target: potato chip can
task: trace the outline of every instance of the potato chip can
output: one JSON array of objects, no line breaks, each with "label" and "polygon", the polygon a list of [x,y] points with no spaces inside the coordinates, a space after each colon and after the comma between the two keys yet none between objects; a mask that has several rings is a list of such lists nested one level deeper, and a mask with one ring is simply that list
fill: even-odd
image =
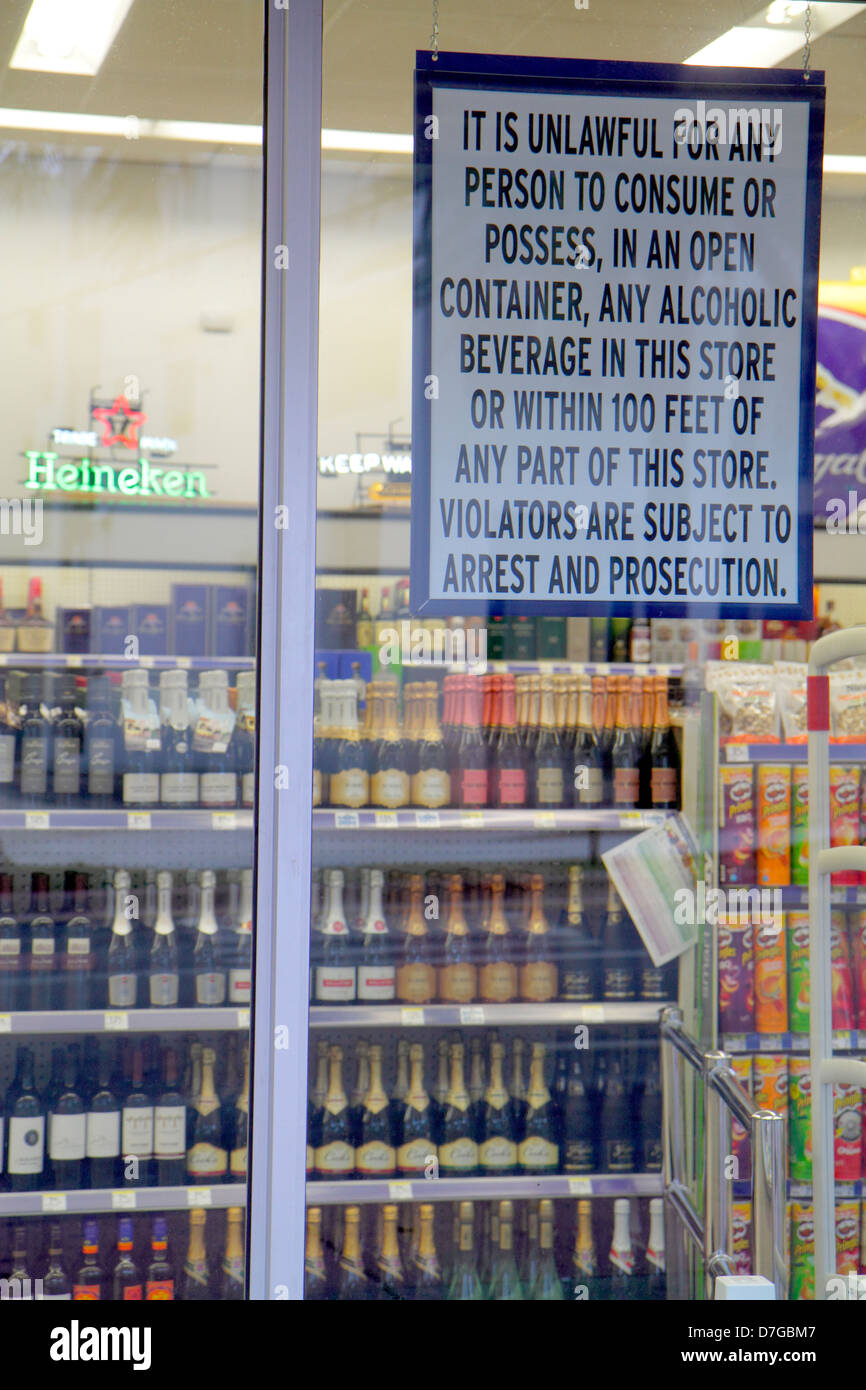
[{"label": "potato chip can", "polygon": [[861,1172],[862,1134],[862,1092],[860,1088],[848,1083],[833,1083],[834,1151],[835,1181],[840,1182],[851,1182],[859,1180]]},{"label": "potato chip can", "polygon": [[759,1054],[753,1058],[753,1094],[756,1104],[761,1108],[765,1108],[787,1117],[789,1108],[788,1083],[788,1056],[783,1054]]},{"label": "potato chip can", "polygon": [[790,764],[759,764],[757,768],[757,883],[762,886],[787,886],[790,882],[791,800],[791,781],[792,769]]},{"label": "potato chip can", "polygon": [[732,1205],[732,1253],[735,1271],[739,1275],[752,1275],[751,1263],[750,1232],[752,1215],[750,1201],[735,1201]]},{"label": "potato chip can", "polygon": [[811,1092],[811,1072],[809,1060],[792,1056],[789,1060],[789,1177],[796,1182],[812,1182]]},{"label": "potato chip can", "polygon": [[805,886],[808,882],[809,859],[808,850],[808,822],[809,806],[808,769],[806,765],[799,764],[793,766],[792,777],[792,820],[791,843],[791,884]]},{"label": "potato chip can", "polygon": [[851,1273],[857,1274],[859,1266],[860,1232],[860,1205],[857,1199],[840,1199],[835,1203],[836,1273],[843,1275]]},{"label": "potato chip can", "polygon": [[[857,845],[859,841],[860,823],[860,767],[853,764],[836,764],[830,766],[830,847],[843,847]],[[854,870],[835,871],[831,876],[831,885],[847,885],[858,884],[859,872]]]},{"label": "potato chip can", "polygon": [[854,994],[856,1025],[860,1030],[866,1030],[866,910],[861,910],[852,914],[849,920]]},{"label": "potato chip can", "polygon": [[721,885],[736,884],[753,885],[756,880],[756,808],[753,770],[750,766],[736,765],[723,765],[720,769],[719,806],[719,881]]},{"label": "potato chip can", "polygon": [[814,1300],[815,1293],[814,1238],[814,1225],[813,1206],[811,1202],[791,1201],[791,1275],[790,1296],[792,1300]]},{"label": "potato chip can", "polygon": [[720,1001],[719,1006],[719,1024],[722,1033],[746,1033],[754,1030],[754,983],[753,928],[751,921],[720,919],[718,925],[718,962]]},{"label": "potato chip can", "polygon": [[788,1030],[788,1005],[786,967],[786,943],[783,917],[781,913],[771,921],[754,924],[755,1029],[760,1034],[779,1034]]},{"label": "potato chip can", "polygon": [[[751,1134],[736,1118],[732,1116],[732,1150],[737,1166],[733,1180],[749,1180],[751,1176]],[[741,1086],[751,1095],[753,1094],[753,1056],[740,1054],[732,1057],[731,1062],[732,1068]]]},{"label": "potato chip can", "polygon": [[810,1029],[809,946],[809,917],[807,912],[793,911],[787,914],[788,1005],[789,1017],[789,1031],[798,1034],[808,1034]]},{"label": "potato chip can", "polygon": [[854,1029],[853,989],[851,965],[847,929],[846,913],[840,909],[832,909],[831,914],[830,949],[831,959],[832,1029],[838,1031]]}]

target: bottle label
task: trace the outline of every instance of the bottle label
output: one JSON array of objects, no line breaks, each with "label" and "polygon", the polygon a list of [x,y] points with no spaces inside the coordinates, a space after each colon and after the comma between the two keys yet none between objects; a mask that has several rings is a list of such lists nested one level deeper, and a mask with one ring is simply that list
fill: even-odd
[{"label": "bottle label", "polygon": [[17,628],[18,651],[29,653],[50,653],[53,648],[53,632],[52,625],[46,621],[44,626],[40,623],[26,623]]},{"label": "bottle label", "polygon": [[579,806],[600,806],[603,801],[603,774],[600,768],[593,766],[583,766],[585,785],[579,787]]},{"label": "bottle label", "polygon": [[615,804],[619,806],[637,806],[639,802],[640,790],[640,773],[638,768],[614,768],[614,777],[613,794]]},{"label": "bottle label", "polygon": [[185,1154],[186,1118],[187,1111],[184,1105],[165,1106],[157,1105],[154,1111],[154,1154],[156,1158],[166,1160],[183,1159]]},{"label": "bottle label", "polygon": [[468,1003],[473,1001],[476,996],[477,982],[477,972],[475,966],[469,963],[462,962],[441,967],[439,971],[439,999],[445,1003]]},{"label": "bottle label", "polygon": [[177,1006],[178,998],[178,974],[150,974],[150,1006]]},{"label": "bottle label", "polygon": [[143,1297],[142,1285],[139,1284],[123,1286],[122,1301],[142,1301]]},{"label": "bottle label", "polygon": [[520,995],[522,1000],[530,1002],[546,1002],[556,998],[558,989],[557,966],[551,962],[531,962],[520,967]]},{"label": "bottle label", "polygon": [[254,804],[255,792],[255,772],[247,772],[242,775],[241,780],[241,802],[244,807],[252,807]]},{"label": "bottle label", "polygon": [[[320,769],[314,767],[312,777],[312,803],[313,807],[321,806],[323,801],[323,776]],[[246,774],[243,780],[246,781]]]},{"label": "bottle label", "polygon": [[408,805],[410,796],[410,783],[408,773],[399,769],[389,768],[377,771],[371,779],[370,800],[375,804],[390,808],[402,807]]},{"label": "bottle label", "polygon": [[602,1149],[602,1167],[605,1172],[634,1172],[634,1148],[631,1139],[624,1138],[604,1141]]},{"label": "bottle label", "polygon": [[536,801],[538,806],[549,805],[562,805],[564,797],[564,783],[562,767],[539,767],[536,772]]},{"label": "bottle label", "polygon": [[[21,943],[20,938],[7,938],[0,941],[0,957],[17,958],[21,956]],[[10,964],[17,964],[17,960],[13,963],[10,959]]]},{"label": "bottle label", "polygon": [[42,1173],[44,1164],[45,1116],[34,1117],[9,1117],[8,1155],[7,1170],[10,1174],[31,1175]]},{"label": "bottle label", "polygon": [[402,1001],[412,1004],[430,1003],[435,997],[436,987],[436,971],[433,965],[420,962],[398,966],[396,974],[397,997]]},{"label": "bottle label", "polygon": [[464,807],[485,807],[488,802],[488,772],[486,768],[478,769],[458,768],[457,795],[458,805]]},{"label": "bottle label", "polygon": [[460,1171],[475,1169],[478,1164],[478,1145],[473,1139],[464,1136],[456,1140],[439,1145],[438,1154],[440,1170],[445,1169]]},{"label": "bottle label", "polygon": [[55,794],[78,794],[80,790],[80,740],[76,738],[57,737],[54,742],[54,757],[53,780]]},{"label": "bottle label", "polygon": [[86,1157],[91,1158],[114,1158],[120,1154],[120,1130],[121,1118],[119,1110],[109,1112],[88,1112],[86,1119]]},{"label": "bottle label", "polygon": [[63,964],[65,969],[73,969],[88,968],[91,944],[89,937],[67,937],[66,946],[66,957]]},{"label": "bottle label", "polygon": [[113,1007],[127,1008],[134,1007],[136,996],[136,976],[131,974],[111,974],[108,981],[108,990],[109,1004]]},{"label": "bottle label", "polygon": [[421,770],[413,775],[411,787],[411,799],[413,805],[434,809],[447,806],[450,799],[450,775],[445,769],[430,769]]},{"label": "bottle label", "polygon": [[187,1155],[187,1171],[190,1176],[211,1178],[224,1175],[227,1171],[228,1161],[227,1151],[211,1143],[201,1142],[192,1146]]},{"label": "bottle label", "polygon": [[391,1001],[395,998],[396,978],[396,969],[392,966],[363,966],[358,967],[358,999],[362,1001]]},{"label": "bottle label", "polygon": [[594,978],[592,973],[588,970],[583,970],[579,967],[570,967],[564,972],[562,983],[562,999],[566,1002],[592,1002],[595,998]]},{"label": "bottle label", "polygon": [[559,1153],[557,1144],[536,1135],[525,1138],[518,1147],[518,1162],[521,1167],[536,1170],[542,1169],[552,1172],[557,1171],[559,1164]]},{"label": "bottle label", "polygon": [[428,1135],[420,1138],[416,1138],[400,1146],[397,1152],[397,1164],[400,1175],[408,1177],[416,1177],[423,1176],[427,1167],[437,1156],[436,1146]]},{"label": "bottle label", "polygon": [[661,1274],[665,1273],[665,1255],[664,1250],[658,1251],[651,1249],[649,1246],[646,1250],[646,1263],[655,1272]]},{"label": "bottle label", "polygon": [[[53,936],[51,937],[37,937],[31,941],[31,953],[33,957],[53,957],[55,950],[55,945]],[[50,968],[52,963],[51,961],[34,961],[34,968]]]},{"label": "bottle label", "polygon": [[228,972],[228,989],[229,1001],[233,1004],[247,1004],[251,997],[251,972],[249,968],[237,970],[233,969]]},{"label": "bottle label", "polygon": [[61,1161],[76,1161],[85,1158],[86,1115],[83,1113],[75,1115],[65,1115],[51,1114],[48,1135],[48,1151],[50,1159]]},{"label": "bottle label", "polygon": [[226,978],[224,972],[198,972],[195,977],[196,1004],[203,1006],[217,1006],[224,1003],[226,991]]},{"label": "bottle label", "polygon": [[148,1280],[145,1287],[145,1301],[173,1301],[175,1297],[174,1290],[174,1282],[171,1278],[167,1280]]},{"label": "bottle label", "polygon": [[356,993],[356,967],[342,966],[327,966],[325,967],[316,967],[314,982],[314,995],[317,1002],[326,1003],[354,1000]]},{"label": "bottle label", "polygon": [[189,804],[198,802],[198,774],[190,772],[164,773],[160,775],[160,798],[163,803],[170,804]]},{"label": "bottle label", "polygon": [[663,1160],[662,1147],[660,1139],[656,1138],[644,1143],[643,1165],[644,1171],[653,1172],[661,1171],[663,1164]]},{"label": "bottle label", "polygon": [[348,1175],[354,1171],[355,1163],[355,1149],[345,1141],[333,1141],[316,1149],[315,1160],[315,1169],[318,1173],[336,1177]]},{"label": "bottle label", "polygon": [[620,1000],[625,1001],[632,1000],[634,993],[634,985],[632,973],[629,969],[613,966],[604,969],[603,994],[604,999],[610,1001]]},{"label": "bottle label", "polygon": [[567,1174],[584,1174],[593,1172],[595,1167],[593,1142],[587,1138],[570,1139],[566,1137],[564,1144],[563,1165],[563,1171]]},{"label": "bottle label", "polygon": [[675,802],[677,798],[677,773],[675,768],[663,767],[658,768],[654,767],[651,770],[651,799],[653,804],[668,803]]},{"label": "bottle label", "polygon": [[122,799],[125,804],[149,804],[156,805],[159,800],[159,775],[155,773],[124,773],[122,780]]},{"label": "bottle label", "polygon": [[480,991],[483,1002],[509,1002],[515,999],[517,993],[518,979],[517,967],[512,963],[502,961],[485,964],[480,970]]},{"label": "bottle label", "polygon": [[150,1158],[153,1153],[154,1112],[152,1107],[124,1108],[122,1115],[122,1152],[124,1156],[132,1156]]},{"label": "bottle label", "polygon": [[614,1248],[610,1250],[609,1260],[612,1267],[627,1275],[632,1275],[634,1270],[635,1262],[634,1250],[629,1246],[627,1249],[621,1250]]},{"label": "bottle label", "polygon": [[369,778],[366,770],[359,768],[352,768],[332,774],[330,778],[330,799],[333,806],[360,807],[366,805],[369,799]]},{"label": "bottle label", "polygon": [[[230,1172],[237,1180],[246,1180],[248,1161],[247,1147],[245,1146],[231,1150],[229,1166]],[[314,1165],[314,1153],[311,1146],[307,1145],[307,1172],[313,1171]]]},{"label": "bottle label", "polygon": [[47,789],[47,771],[48,765],[47,740],[40,738],[26,738],[22,740],[20,786],[22,796],[45,796]]},{"label": "bottle label", "polygon": [[11,784],[14,779],[15,753],[15,737],[3,734],[0,738],[0,784]]},{"label": "bottle label", "polygon": [[664,1001],[667,996],[663,969],[646,965],[640,971],[640,998],[645,1001]]},{"label": "bottle label", "polygon": [[75,1284],[73,1287],[72,1301],[99,1301],[101,1297],[101,1292],[99,1284]]},{"label": "bottle label", "polygon": [[479,1148],[479,1160],[482,1168],[494,1172],[515,1167],[517,1163],[517,1145],[513,1141],[501,1136],[496,1136],[483,1141]]},{"label": "bottle label", "polygon": [[187,1258],[184,1265],[184,1275],[186,1280],[202,1287],[206,1287],[208,1283],[208,1272],[206,1260],[192,1260]]},{"label": "bottle label", "polygon": [[356,1152],[355,1166],[358,1172],[363,1175],[375,1176],[394,1172],[396,1155],[393,1147],[381,1141],[372,1141],[360,1146]]},{"label": "bottle label", "polygon": [[92,737],[88,746],[88,795],[111,796],[114,791],[114,760],[115,752],[113,740],[106,738]]},{"label": "bottle label", "polygon": [[494,774],[496,799],[499,806],[524,806],[526,798],[526,778],[525,771],[521,768],[502,768],[496,770]]},{"label": "bottle label", "polygon": [[206,772],[201,774],[200,781],[200,797],[202,806],[206,807],[219,806],[229,806],[234,807],[237,803],[237,774],[232,772]]}]

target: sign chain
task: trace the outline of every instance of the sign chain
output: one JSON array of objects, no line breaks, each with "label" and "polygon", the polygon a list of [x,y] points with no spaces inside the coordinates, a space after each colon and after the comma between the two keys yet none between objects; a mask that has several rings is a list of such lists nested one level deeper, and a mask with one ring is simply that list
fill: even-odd
[{"label": "sign chain", "polygon": [[438,61],[439,45],[439,0],[432,0],[432,30],[431,37],[432,61]]},{"label": "sign chain", "polygon": [[807,4],[805,9],[804,24],[803,76],[805,81],[810,81],[811,45],[811,4]]}]

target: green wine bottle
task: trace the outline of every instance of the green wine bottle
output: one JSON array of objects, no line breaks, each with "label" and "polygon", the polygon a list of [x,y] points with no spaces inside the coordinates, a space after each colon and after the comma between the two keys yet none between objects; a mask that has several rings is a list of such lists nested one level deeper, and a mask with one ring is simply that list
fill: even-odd
[{"label": "green wine bottle", "polygon": [[538,1254],[533,1278],[527,1296],[529,1300],[562,1301],[564,1296],[562,1285],[555,1264],[553,1246],[553,1202],[549,1199],[542,1199],[539,1205],[539,1233]]},{"label": "green wine bottle", "polygon": [[506,1200],[499,1202],[499,1235],[498,1246],[493,1255],[491,1279],[488,1297],[492,1301],[520,1301],[524,1297],[516,1262],[513,1245],[513,1227],[514,1213],[513,1202]]},{"label": "green wine bottle", "polygon": [[477,1271],[474,1244],[474,1206],[472,1202],[460,1202],[459,1207],[459,1225],[458,1250],[447,1294],[448,1301],[480,1301],[484,1297],[481,1283]]}]

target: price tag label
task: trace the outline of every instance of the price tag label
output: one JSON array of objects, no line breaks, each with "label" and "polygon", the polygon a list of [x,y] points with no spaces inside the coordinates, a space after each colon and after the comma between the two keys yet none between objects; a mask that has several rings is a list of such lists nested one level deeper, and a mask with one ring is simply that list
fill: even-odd
[{"label": "price tag label", "polygon": [[208,1187],[187,1188],[188,1207],[192,1207],[212,1206],[212,1189]]},{"label": "price tag label", "polygon": [[398,824],[398,819],[396,811],[376,811],[374,814],[374,822],[376,827],[392,827],[396,828]]},{"label": "price tag label", "polygon": [[412,1199],[412,1184],[408,1181],[392,1181],[388,1183],[389,1193],[389,1198],[393,1201],[408,1201]]},{"label": "price tag label", "polygon": [[747,744],[730,743],[726,745],[726,760],[730,763],[747,763],[749,760],[749,749]]},{"label": "price tag label", "polygon": [[67,668],[81,667],[81,657],[71,654],[65,654],[64,663]]},{"label": "price tag label", "polygon": [[790,1193],[791,1197],[803,1198],[807,1198],[811,1196],[812,1188],[810,1183],[791,1182],[790,1187]]},{"label": "price tag label", "polygon": [[64,1212],[67,1208],[67,1197],[65,1192],[44,1192],[42,1195],[42,1210],[44,1213],[55,1212]]},{"label": "price tag label", "polygon": [[126,1012],[106,1012],[104,1015],[104,1031],[127,1031],[129,1026],[128,1015]]},{"label": "price tag label", "polygon": [[215,830],[234,830],[236,827],[236,817],[234,811],[217,811],[212,813],[212,828]]},{"label": "price tag label", "polygon": [[484,1008],[481,1006],[461,1006],[460,1011],[460,1023],[467,1025],[483,1025],[484,1021]]},{"label": "price tag label", "polygon": [[590,1004],[581,1007],[581,1016],[584,1022],[601,1024],[605,1022],[606,1011],[604,1006],[599,1004]]},{"label": "price tag label", "polygon": [[544,811],[535,814],[533,818],[533,823],[536,828],[549,828],[555,826],[556,822],[556,814],[552,811]]},{"label": "price tag label", "polygon": [[249,1030],[250,1024],[250,1009],[239,1009],[237,1012],[237,1025],[238,1029]]},{"label": "price tag label", "polygon": [[178,669],[185,669],[189,670],[191,667],[191,658],[187,656],[177,656],[175,659],[175,664]]},{"label": "price tag label", "polygon": [[5,667],[9,664],[7,654],[0,654],[0,667]]},{"label": "price tag label", "polygon": [[835,1191],[836,1197],[849,1198],[854,1197],[856,1192],[856,1185],[852,1182],[837,1182],[835,1185]]},{"label": "price tag label", "polygon": [[723,1045],[725,1050],[731,1052],[744,1052],[746,1049],[746,1035],[726,1035],[723,1040]]},{"label": "price tag label", "polygon": [[484,823],[484,813],[480,810],[470,810],[461,813],[461,825],[470,828],[479,829]]},{"label": "price tag label", "polygon": [[795,1034],[791,1036],[791,1045],[793,1051],[798,1051],[805,1052],[809,1050],[809,1040],[807,1036]]},{"label": "price tag label", "polygon": [[335,815],[335,827],[342,829],[351,828],[355,829],[359,827],[359,817],[357,811],[338,811]]},{"label": "price tag label", "polygon": [[415,812],[416,826],[438,827],[440,824],[440,819],[438,811],[434,810]]},{"label": "price tag label", "polygon": [[419,1007],[403,1007],[401,1010],[401,1024],[404,1026],[423,1026],[424,1022],[424,1009]]},{"label": "price tag label", "polygon": [[136,1192],[132,1190],[114,1190],[111,1195],[112,1197],[112,1209],[117,1210],[124,1210],[135,1209],[137,1204],[136,1198],[137,1196]]},{"label": "price tag label", "polygon": [[139,665],[142,669],[149,670],[154,668],[154,661],[153,657],[147,656],[143,656],[139,658]]},{"label": "price tag label", "polygon": [[7,1033],[11,1033],[12,1029],[12,1019],[11,1014],[0,1014],[0,1034]]},{"label": "price tag label", "polygon": [[644,826],[644,813],[638,810],[627,810],[619,813],[620,824],[623,826]]},{"label": "price tag label", "polygon": [[590,1177],[569,1177],[568,1184],[569,1194],[573,1196],[592,1196],[592,1181]]},{"label": "price tag label", "polygon": [[845,1049],[849,1047],[851,1042],[851,1034],[846,1031],[834,1031],[832,1034],[832,1045],[834,1049]]},{"label": "price tag label", "polygon": [[127,812],[127,828],[131,830],[149,830],[151,827],[151,813],[144,811]]},{"label": "price tag label", "polygon": [[27,811],[25,814],[25,828],[28,830],[48,830],[50,827],[50,818],[49,813],[38,811]]},{"label": "price tag label", "polygon": [[780,1035],[765,1035],[760,1037],[759,1044],[761,1051],[778,1051],[782,1050],[784,1046],[783,1037]]}]

